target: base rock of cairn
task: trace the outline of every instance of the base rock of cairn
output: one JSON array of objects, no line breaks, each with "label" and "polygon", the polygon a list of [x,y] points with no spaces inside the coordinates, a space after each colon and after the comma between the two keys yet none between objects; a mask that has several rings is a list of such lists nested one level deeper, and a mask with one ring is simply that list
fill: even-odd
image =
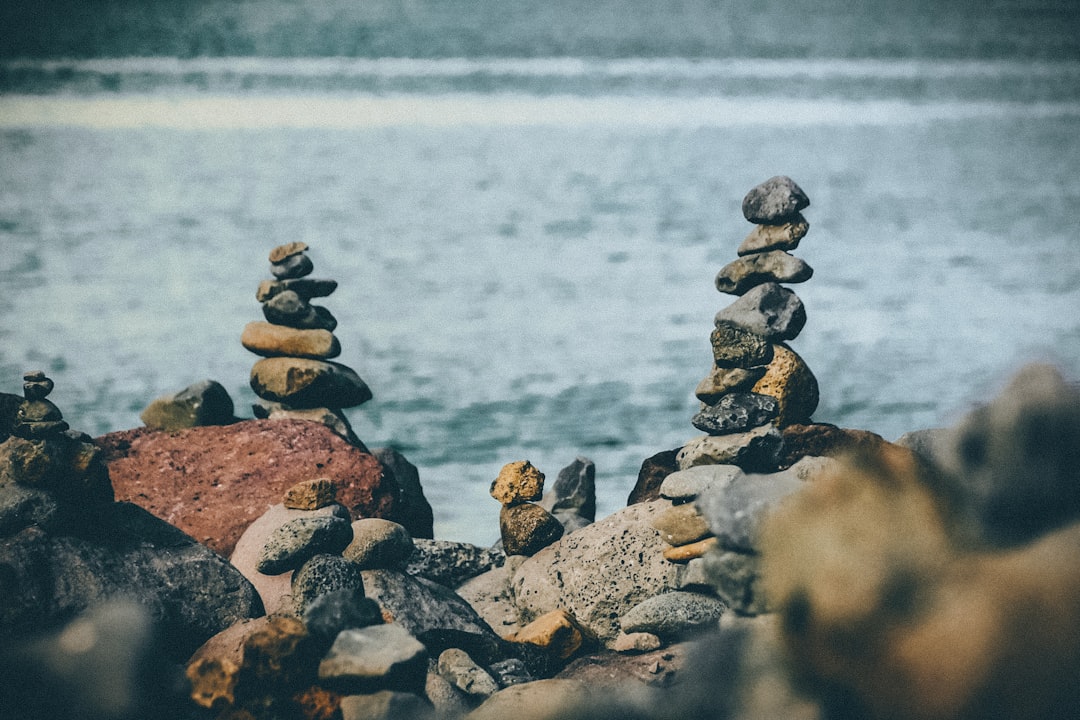
[{"label": "base rock of cairn", "polygon": [[250,322],[243,330],[241,342],[246,349],[263,357],[251,369],[250,385],[255,393],[267,403],[253,406],[256,417],[314,419],[326,423],[352,441],[359,443],[340,410],[362,404],[372,398],[371,390],[352,368],[330,360],[341,354],[340,340],[332,333],[338,322],[326,308],[310,304],[312,299],[330,296],[338,286],[336,280],[311,278],[313,263],[306,253],[308,246],[300,241],[275,247],[269,254],[273,279],[261,281],[256,294],[257,301],[261,302],[265,321]]},{"label": "base rock of cairn", "polygon": [[809,422],[819,400],[818,383],[804,361],[785,343],[798,336],[806,322],[805,308],[796,294],[781,284],[807,281],[814,271],[805,261],[790,254],[810,228],[800,212],[810,204],[807,195],[787,176],[776,176],[753,188],[742,201],[743,215],[756,226],[737,249],[738,258],[722,268],[715,279],[718,291],[738,297],[734,302],[717,313],[711,338],[713,367],[694,392],[703,405],[691,422],[706,435],[687,442],[676,458],[682,470],[699,465],[732,464],[753,472],[774,472],[781,464],[783,440],[780,430],[789,425]]}]

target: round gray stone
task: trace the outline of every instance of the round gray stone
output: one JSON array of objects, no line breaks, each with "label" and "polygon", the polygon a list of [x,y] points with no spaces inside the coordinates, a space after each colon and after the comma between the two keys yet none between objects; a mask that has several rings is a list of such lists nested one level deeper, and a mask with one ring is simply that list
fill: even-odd
[{"label": "round gray stone", "polygon": [[772,360],[774,350],[771,343],[759,334],[733,320],[721,319],[718,314],[710,339],[716,365],[723,367],[749,368],[766,365]]},{"label": "round gray stone", "polygon": [[649,598],[635,606],[620,619],[620,625],[624,633],[651,633],[665,639],[678,638],[688,634],[716,627],[727,606],[718,599],[697,593],[682,591],[673,591]]},{"label": "round gray stone", "polygon": [[733,323],[772,342],[795,339],[807,320],[804,305],[794,292],[775,283],[770,282],[759,285],[748,291],[731,305],[717,313],[716,318],[717,327],[722,322]]},{"label": "round gray stone", "polygon": [[782,224],[810,204],[809,198],[789,176],[775,176],[751,189],[743,199],[742,210],[745,218],[752,223],[773,225]]},{"label": "round gray stone", "polygon": [[376,569],[380,568],[393,569],[402,567],[414,550],[413,538],[403,526],[395,522],[378,518],[363,518],[352,523],[352,540],[343,551],[344,557],[355,563],[362,569]]},{"label": "round gray stone", "polygon": [[340,553],[352,541],[352,529],[348,521],[334,515],[322,515],[296,518],[275,529],[270,535],[256,564],[256,570],[267,575],[275,575],[296,569],[315,555]]}]

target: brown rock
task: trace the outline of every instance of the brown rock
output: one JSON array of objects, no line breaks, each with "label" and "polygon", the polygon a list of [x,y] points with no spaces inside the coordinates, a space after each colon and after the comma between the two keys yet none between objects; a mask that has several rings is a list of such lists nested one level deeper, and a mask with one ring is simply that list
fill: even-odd
[{"label": "brown rock", "polygon": [[[599,689],[612,689],[618,694],[627,695],[642,685],[661,688],[671,686],[692,661],[691,656],[692,643],[678,643],[639,654],[621,653],[600,653],[578,657],[555,677],[559,679],[572,679],[584,683],[595,693]],[[655,713],[660,717],[685,717],[671,706],[672,711]],[[669,697],[666,702],[674,702],[675,698]],[[632,713],[630,717],[641,717]]]},{"label": "brown rock", "polygon": [[513,506],[504,505],[500,512],[500,529],[504,552],[508,555],[523,555],[530,556],[559,539],[564,534],[564,528],[561,522],[537,503],[521,503]]},{"label": "brown rock", "polygon": [[715,361],[718,366],[745,368],[767,365],[773,358],[773,346],[763,337],[733,322],[718,319],[710,337]]},{"label": "brown rock", "polygon": [[718,291],[729,294],[741,295],[755,286],[766,282],[793,283],[804,282],[812,276],[814,270],[804,261],[780,250],[772,250],[741,257],[723,267],[716,277],[715,283]]},{"label": "brown rock", "polygon": [[683,470],[700,465],[736,465],[748,472],[772,472],[777,469],[783,442],[782,436],[774,426],[766,424],[745,432],[718,436],[702,436],[691,440],[678,452],[677,459],[679,469]]},{"label": "brown rock", "polygon": [[748,391],[765,373],[766,369],[765,365],[750,368],[722,367],[714,364],[709,375],[700,382],[695,390],[696,397],[708,405],[714,405],[723,395],[734,392]]},{"label": "brown rock", "polygon": [[800,213],[796,213],[788,222],[778,225],[756,225],[740,245],[737,250],[737,254],[741,256],[773,250],[792,250],[798,247],[800,240],[807,234],[809,227],[808,223]]},{"label": "brown rock", "polygon": [[541,648],[560,660],[565,661],[596,640],[568,611],[559,609],[551,611],[537,618],[518,631],[507,637],[507,641],[531,644]]},{"label": "brown rock", "polygon": [[285,493],[282,503],[286,508],[301,510],[314,510],[330,504],[335,501],[337,490],[333,480],[325,477],[302,481],[291,487]]},{"label": "brown rock", "polygon": [[644,460],[640,469],[636,483],[627,500],[628,505],[660,499],[660,487],[667,476],[679,469],[676,460],[679,449],[659,452]]},{"label": "brown rock", "polygon": [[366,383],[350,368],[342,364],[318,360],[287,357],[275,357],[260,360],[252,367],[250,382],[253,391],[260,397],[267,400],[284,403],[294,408],[344,408],[357,406],[371,399],[373,395]]},{"label": "brown rock", "polygon": [[660,638],[652,633],[640,632],[632,633],[620,633],[613,642],[611,648],[614,652],[621,653],[630,653],[637,654],[652,651],[660,648],[663,644]]},{"label": "brown rock", "polygon": [[707,521],[698,511],[693,503],[678,504],[666,510],[653,521],[652,525],[660,534],[661,538],[670,545],[679,546],[686,545],[706,537],[711,532]]},{"label": "brown rock", "polygon": [[876,452],[883,446],[889,444],[880,435],[864,430],[841,428],[831,424],[822,423],[796,424],[782,428],[784,440],[784,453],[781,460],[784,466],[791,466],[804,457],[828,457],[835,458],[856,451]]},{"label": "brown rock", "polygon": [[144,428],[107,434],[94,442],[104,449],[117,499],[131,501],[177,527],[227,558],[244,529],[281,498],[286,490],[301,481],[320,476],[331,479],[338,487],[338,501],[348,508],[353,518],[380,517],[396,520],[398,488],[384,478],[380,463],[371,455],[361,452],[321,424],[288,420],[253,420],[220,427],[199,427],[174,433],[156,432]]},{"label": "brown rock", "polygon": [[241,343],[245,349],[264,357],[288,356],[315,359],[327,359],[337,357],[341,351],[338,339],[329,331],[320,329],[302,330],[261,321],[247,323],[242,333]]},{"label": "brown rock", "polygon": [[340,705],[344,695],[323,688],[317,685],[313,685],[292,696],[291,700],[299,711],[301,720],[335,720],[341,717]]},{"label": "brown rock", "polygon": [[780,428],[793,424],[808,422],[817,407],[819,399],[818,383],[812,372],[799,355],[783,344],[774,344],[773,349],[773,359],[769,364],[763,377],[755,383],[751,391],[773,397],[778,401],[779,407],[777,416],[773,422]]},{"label": "brown rock", "polygon": [[503,466],[490,488],[490,495],[505,506],[530,501],[536,501],[542,499],[545,476],[527,460],[508,463]]},{"label": "brown rock", "polygon": [[710,550],[718,545],[719,540],[715,537],[709,537],[702,540],[692,543],[680,546],[666,548],[663,553],[664,558],[672,562],[681,563],[702,557]]},{"label": "brown rock", "polygon": [[297,241],[277,246],[271,250],[268,258],[270,263],[277,264],[290,257],[302,253],[308,249],[308,245],[300,241]]}]

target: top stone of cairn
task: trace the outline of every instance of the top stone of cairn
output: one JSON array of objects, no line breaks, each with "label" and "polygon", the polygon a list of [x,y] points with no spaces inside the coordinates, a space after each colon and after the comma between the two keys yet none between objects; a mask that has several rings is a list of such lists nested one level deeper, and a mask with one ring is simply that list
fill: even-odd
[{"label": "top stone of cairn", "polygon": [[742,210],[745,218],[753,224],[780,225],[787,222],[810,204],[807,195],[788,176],[776,176],[760,184],[749,191],[742,202]]}]

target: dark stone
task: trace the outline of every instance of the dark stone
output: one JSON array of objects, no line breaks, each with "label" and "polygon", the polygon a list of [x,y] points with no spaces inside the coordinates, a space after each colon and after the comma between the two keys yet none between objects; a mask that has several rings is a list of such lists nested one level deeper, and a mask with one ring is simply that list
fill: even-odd
[{"label": "dark stone", "polygon": [[717,274],[715,282],[718,291],[729,294],[742,295],[753,287],[767,282],[788,283],[797,283],[807,281],[812,275],[814,270],[804,261],[780,250],[774,250],[741,257],[725,266]]},{"label": "dark stone", "polygon": [[411,575],[416,575],[450,588],[455,588],[468,580],[496,567],[501,567],[505,562],[506,556],[501,550],[482,547],[464,542],[413,538],[414,550],[407,562],[405,571]]},{"label": "dark stone", "polygon": [[206,379],[188,386],[174,394],[155,399],[145,408],[140,417],[144,425],[153,429],[166,430],[178,430],[197,426],[218,425],[226,425],[236,421],[233,401],[224,387],[214,380]]},{"label": "dark stone", "polygon": [[834,425],[825,423],[787,425],[781,430],[783,437],[783,454],[780,459],[781,464],[786,467],[792,465],[804,456],[823,457],[837,457],[844,454],[857,451],[874,452],[887,442],[880,435],[864,430],[840,428]]},{"label": "dark stone", "polygon": [[571,464],[561,470],[551,489],[544,497],[540,504],[547,510],[557,516],[561,514],[572,513],[580,516],[591,522],[595,520],[596,505],[595,484],[595,464],[589,458],[577,457]]},{"label": "dark stone", "polygon": [[433,539],[433,509],[424,494],[420,481],[418,469],[399,452],[392,448],[374,448],[371,452],[383,467],[384,476],[390,477],[399,489],[398,512],[394,520],[403,526],[414,539]]},{"label": "dark stone", "polygon": [[[351,696],[368,696],[372,693],[383,690],[422,692],[426,676],[428,655],[423,645],[398,624],[387,624],[345,630],[337,636],[328,652],[319,664],[319,684],[331,690]],[[345,717],[370,717],[365,714],[350,714]]]},{"label": "dark stone", "polygon": [[725,394],[716,404],[704,408],[694,416],[691,422],[697,428],[711,435],[719,435],[745,431],[771,421],[776,416],[778,409],[778,401],[770,396],[747,392]]},{"label": "dark stone", "polygon": [[332,332],[337,326],[336,318],[324,307],[311,305],[296,293],[291,291],[284,291],[276,295],[268,301],[262,304],[262,309],[265,319],[271,323],[299,329],[323,329]]},{"label": "dark stone", "polygon": [[53,530],[60,524],[65,515],[53,496],[49,493],[38,489],[20,486],[14,483],[0,485],[0,537],[9,536],[31,525],[35,525],[44,530]]},{"label": "dark stone", "polygon": [[28,401],[42,400],[48,396],[54,388],[54,382],[45,375],[44,371],[38,370],[25,373],[23,377],[24,381],[23,388],[24,394],[24,398]]},{"label": "dark stone", "polygon": [[809,206],[810,202],[805,193],[788,176],[775,176],[751,189],[744,198],[741,206],[745,218],[752,223],[775,225],[784,224],[800,211]]},{"label": "dark stone", "polygon": [[500,531],[504,552],[508,555],[533,555],[562,537],[566,530],[560,521],[538,504],[526,502],[511,506],[503,506],[500,511]]},{"label": "dark stone", "polygon": [[365,570],[361,572],[366,595],[379,604],[395,624],[399,624],[422,642],[433,657],[450,647],[459,647],[483,665],[508,656],[503,652],[506,645],[468,603],[453,591],[436,583],[393,570]]},{"label": "dark stone", "polygon": [[773,356],[773,348],[771,343],[761,335],[733,321],[722,320],[718,316],[710,338],[715,362],[718,366],[726,367],[749,368],[768,365]]},{"label": "dark stone", "polygon": [[313,263],[310,258],[305,254],[301,253],[292,255],[277,263],[271,264],[271,273],[275,278],[280,280],[295,279],[305,277],[313,271]]},{"label": "dark stone", "polygon": [[93,444],[81,441],[78,437],[62,434],[53,437],[30,440],[13,435],[0,444],[0,484],[13,483],[46,491],[59,502],[86,511],[99,505],[111,503],[113,499],[113,490],[102,453]]},{"label": "dark stone", "polygon": [[366,598],[361,588],[346,588],[326,592],[313,599],[308,605],[303,614],[303,622],[311,635],[328,648],[333,639],[344,629],[357,628],[383,623],[380,606],[370,598]]},{"label": "dark stone", "polygon": [[675,449],[660,452],[644,460],[639,471],[636,483],[627,500],[628,505],[660,499],[660,487],[667,476],[678,470],[677,456],[680,449]]},{"label": "dark stone", "polygon": [[182,663],[208,638],[240,620],[261,615],[264,609],[253,586],[227,561],[182,532],[131,503],[114,503],[96,510],[91,521],[59,534],[31,526],[0,542],[0,637],[25,636],[59,626],[87,608],[114,597],[125,596],[145,608],[159,629],[171,660]]},{"label": "dark stone", "polygon": [[17,395],[5,393],[0,393],[0,442],[6,440],[12,433],[15,423],[18,411],[22,404],[23,398]]},{"label": "dark stone", "polygon": [[364,594],[365,586],[359,568],[353,563],[338,555],[321,554],[314,556],[293,573],[291,588],[296,614],[300,616],[304,615],[310,603],[321,595],[332,591],[349,590]]},{"label": "dark stone", "polygon": [[274,575],[297,569],[308,560],[318,554],[340,554],[353,538],[353,531],[349,520],[333,515],[296,518],[275,529],[267,540],[256,566],[257,570],[263,574]]},{"label": "dark stone", "polygon": [[806,313],[802,302],[794,292],[775,283],[764,283],[753,288],[731,305],[717,313],[716,318],[717,327],[724,321],[733,323],[772,342],[794,339],[806,323]]},{"label": "dark stone", "polygon": [[335,280],[304,277],[294,279],[267,281],[260,283],[256,296],[257,300],[261,302],[269,301],[281,293],[288,292],[295,293],[302,301],[308,301],[313,298],[330,296],[336,289],[339,283]]},{"label": "dark stone", "polygon": [[518,658],[510,658],[489,664],[488,669],[494,679],[504,688],[513,685],[530,682],[537,680],[529,671],[524,661]]}]

